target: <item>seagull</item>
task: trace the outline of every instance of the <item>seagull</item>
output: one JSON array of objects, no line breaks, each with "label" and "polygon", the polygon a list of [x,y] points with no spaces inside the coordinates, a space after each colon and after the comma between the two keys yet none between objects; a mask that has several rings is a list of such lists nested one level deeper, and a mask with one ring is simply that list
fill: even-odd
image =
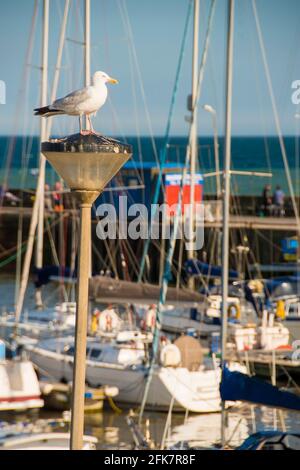
[{"label": "seagull", "polygon": [[[107,73],[100,71],[96,71],[93,76],[92,80],[93,84],[84,88],[74,91],[62,98],[58,99],[48,106],[34,109],[36,116],[49,117],[57,115],[64,115],[79,116],[80,134],[84,135],[95,134],[91,121],[91,115],[95,115],[100,108],[105,104],[107,97],[107,90],[106,83],[110,83],[115,84],[119,82],[115,79],[111,78]],[[90,130],[82,130],[82,116],[86,115],[90,126]]]}]

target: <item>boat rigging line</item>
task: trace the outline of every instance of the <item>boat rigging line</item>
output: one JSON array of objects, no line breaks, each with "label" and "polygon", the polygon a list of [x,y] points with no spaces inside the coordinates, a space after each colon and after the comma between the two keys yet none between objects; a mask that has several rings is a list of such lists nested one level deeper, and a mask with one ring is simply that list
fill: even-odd
[{"label": "boat rigging line", "polygon": [[[153,374],[154,367],[157,357],[161,327],[162,308],[165,304],[170,277],[171,273],[172,261],[176,243],[176,238],[179,226],[179,221],[182,216],[182,206],[183,188],[190,162],[191,154],[191,148],[190,144],[193,130],[193,120],[191,120],[189,132],[189,136],[184,165],[181,180],[177,206],[173,224],[169,246],[165,262],[165,266],[162,281],[160,288],[160,297],[157,305],[156,314],[156,321],[153,335],[152,352],[152,358],[150,364],[143,398],[139,415],[139,426],[141,423],[146,403]],[[197,107],[200,96],[201,87],[203,76],[203,70],[205,66],[209,42],[210,35],[215,8],[215,0],[212,0],[211,3],[205,40],[203,53],[198,77],[197,88],[195,96],[194,107]]]},{"label": "boat rigging line", "polygon": [[[188,30],[192,8],[192,1],[190,0],[189,3],[184,28],[183,36],[180,49],[179,59],[176,72],[174,85],[173,86],[172,96],[169,110],[168,117],[163,146],[160,152],[159,171],[156,182],[153,200],[154,208],[156,204],[157,205],[160,189],[162,182],[162,178],[163,168],[166,161],[167,155],[167,151],[170,138],[170,132],[174,111],[178,87],[182,66],[184,56]],[[145,241],[141,260],[140,265],[140,270],[138,278],[138,282],[142,282],[145,266],[146,258],[148,254],[150,243],[150,235]]]}]

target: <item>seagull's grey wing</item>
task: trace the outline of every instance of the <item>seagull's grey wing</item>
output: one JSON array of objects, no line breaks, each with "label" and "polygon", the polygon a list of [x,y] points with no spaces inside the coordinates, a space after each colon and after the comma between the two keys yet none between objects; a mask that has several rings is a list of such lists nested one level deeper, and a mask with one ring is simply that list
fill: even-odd
[{"label": "seagull's grey wing", "polygon": [[74,111],[74,110],[78,105],[86,100],[90,97],[89,89],[88,88],[84,88],[79,90],[78,90],[71,93],[65,96],[64,98],[58,99],[51,105],[51,108],[56,109],[60,111],[64,111],[66,113]]}]

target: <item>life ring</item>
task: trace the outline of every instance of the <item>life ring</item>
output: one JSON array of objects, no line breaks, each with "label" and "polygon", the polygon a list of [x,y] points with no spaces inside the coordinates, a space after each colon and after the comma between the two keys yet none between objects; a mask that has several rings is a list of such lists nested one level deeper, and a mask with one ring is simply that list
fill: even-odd
[{"label": "life ring", "polygon": [[239,304],[234,303],[230,303],[232,304],[229,304],[227,310],[227,314],[229,319],[234,319],[239,320],[241,316],[241,310]]},{"label": "life ring", "polygon": [[105,318],[106,322],[106,326],[105,330],[109,332],[112,331],[112,319],[111,315],[107,313]]}]

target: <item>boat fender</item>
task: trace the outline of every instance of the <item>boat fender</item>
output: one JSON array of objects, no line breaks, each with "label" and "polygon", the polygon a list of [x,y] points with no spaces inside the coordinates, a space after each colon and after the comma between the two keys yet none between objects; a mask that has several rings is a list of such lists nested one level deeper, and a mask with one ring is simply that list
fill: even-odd
[{"label": "boat fender", "polygon": [[0,361],[5,360],[6,356],[6,346],[4,341],[0,340]]},{"label": "boat fender", "polygon": [[230,303],[232,304],[229,304],[227,310],[227,314],[229,319],[234,319],[239,320],[241,316],[241,310],[239,305],[234,303]]},{"label": "boat fender", "polygon": [[181,353],[179,349],[176,345],[172,344],[168,344],[162,348],[160,355],[160,361],[162,366],[165,367],[177,367],[180,365],[181,361]]}]

